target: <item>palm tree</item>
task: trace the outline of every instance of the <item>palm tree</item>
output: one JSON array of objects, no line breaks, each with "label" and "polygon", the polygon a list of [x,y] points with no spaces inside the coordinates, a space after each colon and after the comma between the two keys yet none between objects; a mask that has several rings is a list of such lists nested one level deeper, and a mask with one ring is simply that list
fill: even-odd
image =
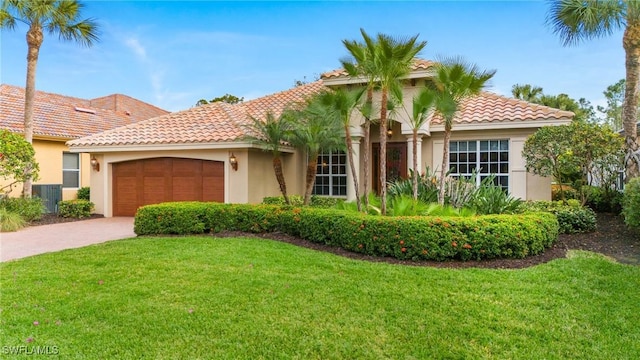
[{"label": "palm tree", "polygon": [[295,119],[294,123],[294,127],[289,140],[293,145],[306,151],[307,155],[306,188],[305,186],[304,204],[308,205],[311,199],[311,195],[317,172],[317,163],[318,157],[321,151],[341,150],[345,146],[343,127],[340,117],[336,114],[336,110],[331,106],[327,106],[322,99],[324,93],[319,93],[307,100],[303,108],[291,112],[291,116]]},{"label": "palm tree", "polygon": [[520,84],[514,84],[511,91],[514,98],[534,103],[538,103],[543,95],[543,87],[534,86],[527,84],[522,85]]},{"label": "palm tree", "polygon": [[418,179],[417,148],[418,131],[429,119],[429,113],[433,106],[435,98],[434,93],[427,88],[423,88],[413,99],[412,104],[412,112],[409,117],[409,124],[412,128],[412,138],[413,142],[412,147],[412,170],[413,168],[412,176],[413,196],[414,200],[418,200]]},{"label": "palm tree", "polygon": [[[388,121],[388,110],[387,106],[390,96],[401,102],[402,96],[402,87],[399,80],[409,74],[412,62],[420,51],[426,46],[426,42],[417,42],[418,35],[406,39],[402,38],[396,38],[383,34],[378,34],[375,39],[370,37],[362,28],[361,31],[364,41],[364,57],[365,63],[356,69],[362,71],[361,75],[374,79],[379,86],[381,92],[379,125],[380,129],[380,155],[381,213],[386,215],[386,148]],[[358,57],[354,57],[358,62]]]},{"label": "palm tree", "polygon": [[637,120],[640,73],[640,1],[632,1],[610,0],[605,1],[583,0],[553,0],[547,18],[547,22],[562,40],[564,46],[576,44],[583,40],[588,40],[610,35],[616,30],[624,30],[622,42],[625,53],[626,84],[623,105],[623,123],[625,134],[626,160],[626,182],[635,177],[640,176],[640,144],[638,144],[636,124]]},{"label": "palm tree", "polygon": [[286,110],[280,117],[276,117],[273,113],[268,112],[265,120],[258,119],[251,117],[251,122],[246,127],[249,133],[245,138],[261,147],[263,150],[271,152],[272,156],[272,162],[275,175],[281,192],[287,205],[291,205],[287,192],[286,183],[284,175],[281,157],[281,147],[288,137],[293,127]]},{"label": "palm tree", "polygon": [[362,153],[363,171],[363,188],[364,194],[363,199],[365,208],[369,208],[369,175],[370,167],[369,163],[370,157],[370,129],[372,121],[373,105],[373,93],[377,86],[377,77],[374,68],[374,58],[376,50],[375,42],[366,33],[363,29],[360,29],[364,42],[361,43],[353,40],[343,40],[343,44],[350,54],[353,59],[342,59],[341,62],[343,67],[351,77],[364,76],[366,80],[366,100],[360,110],[364,118],[363,129],[363,139],[364,147]]},{"label": "palm tree", "polygon": [[344,128],[345,138],[347,149],[347,155],[354,185],[357,207],[358,211],[362,210],[360,199],[360,192],[358,180],[358,175],[355,168],[355,164],[353,156],[353,143],[350,130],[351,126],[351,115],[360,102],[360,100],[366,88],[358,88],[351,90],[347,90],[339,88],[334,91],[330,91],[324,92],[319,95],[320,101],[330,108],[334,109],[333,114],[338,117]]},{"label": "palm tree", "polygon": [[[25,91],[24,130],[24,135],[27,142],[33,143],[33,126],[34,100],[36,88],[35,81],[39,51],[44,39],[45,29],[50,35],[57,34],[61,40],[74,41],[82,45],[91,46],[98,38],[98,28],[93,19],[80,19],[83,5],[76,0],[3,0],[0,9],[0,29],[14,29],[19,21],[29,26],[26,36],[28,48],[27,61],[27,71]],[[23,197],[31,197],[32,184],[31,177],[27,175],[27,181],[24,182]]]},{"label": "palm tree", "polygon": [[445,129],[443,155],[441,167],[441,173],[439,185],[439,193],[438,200],[441,205],[444,205],[445,187],[445,178],[449,154],[449,143],[453,126],[453,122],[460,108],[461,103],[465,100],[474,96],[478,95],[495,73],[495,70],[485,71],[479,70],[476,65],[468,64],[460,59],[447,59],[435,65],[435,75],[431,82],[428,83],[428,90],[433,98],[434,113],[440,115],[444,122]]}]

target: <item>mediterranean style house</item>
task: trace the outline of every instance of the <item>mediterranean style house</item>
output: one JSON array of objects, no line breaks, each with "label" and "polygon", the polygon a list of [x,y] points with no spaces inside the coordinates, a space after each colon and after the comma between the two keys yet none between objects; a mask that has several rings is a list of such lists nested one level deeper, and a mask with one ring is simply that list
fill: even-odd
[{"label": "mediterranean style house", "polygon": [[[125,95],[115,94],[90,100],[39,91],[36,91],[34,109],[34,127],[33,144],[36,159],[40,167],[40,179],[34,183],[34,193],[43,197],[42,189],[51,188],[61,190],[58,200],[74,199],[79,188],[90,184],[90,155],[72,152],[65,143],[70,140],[166,114],[169,112]],[[24,134],[24,106],[25,92],[24,88],[3,83],[0,87],[0,128],[19,134]],[[19,184],[10,194],[10,196],[19,196],[23,186]],[[6,180],[1,185],[9,184]]]},{"label": "mediterranean style house", "polygon": [[[250,118],[264,118],[269,111],[277,116],[287,107],[327,88],[358,86],[363,79],[349,77],[343,69],[322,74],[321,80],[260,98],[236,104],[212,103],[134,123],[67,142],[71,153],[89,153],[100,166],[90,172],[91,200],[96,204],[96,211],[107,216],[133,216],[139,206],[161,202],[193,200],[233,203],[260,203],[265,196],[278,196],[280,192],[273,172],[271,155],[245,139],[246,127]],[[464,103],[455,121],[450,146],[449,169],[453,176],[469,175],[476,169],[481,169],[481,176],[495,174],[498,182],[514,196],[524,199],[551,199],[551,179],[539,177],[527,172],[521,154],[526,138],[542,126],[567,124],[572,120],[573,113],[484,92]],[[344,152],[320,154],[314,194],[339,197],[351,200],[355,198],[350,171]],[[404,114],[400,111],[391,122],[388,135],[387,172],[389,180],[407,176],[412,162],[412,131]],[[354,114],[350,120],[355,143],[355,160],[358,174],[370,173],[370,189],[378,189],[376,160],[379,138],[377,126],[372,126],[370,143],[362,143],[362,117]],[[419,172],[426,166],[436,170],[442,160],[444,127],[440,118],[433,117],[419,130],[418,153]],[[306,154],[283,144],[283,165],[289,194],[303,194]],[[432,61],[416,60],[409,76],[403,80],[405,105],[410,106],[412,98],[431,76]],[[371,168],[362,168],[360,155],[365,147],[370,147],[373,155]]]}]

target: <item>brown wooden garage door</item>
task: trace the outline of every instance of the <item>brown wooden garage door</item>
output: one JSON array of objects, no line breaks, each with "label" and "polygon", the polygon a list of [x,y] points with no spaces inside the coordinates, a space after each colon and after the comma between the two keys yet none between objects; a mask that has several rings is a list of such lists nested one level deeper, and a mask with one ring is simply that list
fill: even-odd
[{"label": "brown wooden garage door", "polygon": [[148,159],[131,161],[113,164],[113,216],[134,216],[138,207],[145,205],[173,201],[213,201],[224,202],[224,162],[191,159],[173,158],[154,158]]}]

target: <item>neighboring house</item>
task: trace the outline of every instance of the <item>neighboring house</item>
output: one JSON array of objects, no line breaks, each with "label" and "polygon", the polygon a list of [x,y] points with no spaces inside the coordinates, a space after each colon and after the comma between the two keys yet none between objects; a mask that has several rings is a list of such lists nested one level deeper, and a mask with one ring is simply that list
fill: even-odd
[{"label": "neighboring house", "polygon": [[[91,168],[89,154],[72,153],[64,142],[147,119],[167,114],[168,112],[149,104],[125,95],[115,94],[90,100],[36,91],[34,107],[34,126],[33,144],[36,159],[40,167],[40,179],[34,183],[34,193],[45,191],[46,185],[51,185],[55,188],[62,188],[61,198],[65,200],[75,198],[78,188],[89,185]],[[3,83],[0,87],[0,128],[19,134],[24,134],[24,104],[25,92],[24,88]],[[22,184],[18,184],[9,195],[20,196]]]},{"label": "neighboring house", "polygon": [[[271,155],[244,139],[249,117],[264,118],[269,110],[277,116],[290,104],[300,101],[328,87],[349,86],[360,83],[362,79],[351,78],[341,69],[321,75],[321,80],[257,99],[237,104],[213,103],[143,121],[67,142],[73,153],[90,153],[101,165],[101,171],[91,173],[91,199],[96,205],[96,211],[107,216],[133,216],[138,206],[167,201],[191,200],[236,203],[260,203],[265,196],[276,196],[280,194],[273,170]],[[521,153],[526,138],[541,126],[566,124],[572,120],[573,113],[484,92],[465,103],[455,122],[451,143],[450,167],[454,176],[470,175],[475,168],[482,168],[481,175],[496,174],[500,184],[509,190],[513,196],[525,199],[551,199],[551,180],[527,173]],[[335,152],[320,154],[314,194],[351,199],[355,197],[345,154]],[[407,176],[411,162],[411,128],[407,125],[405,113],[401,112],[391,121],[387,154],[388,179]],[[377,189],[379,131],[376,125],[372,126],[370,144],[362,144],[361,116],[354,115],[351,120],[355,146],[356,171],[361,175],[366,171],[370,173],[370,188]],[[424,165],[437,170],[442,158],[444,127],[440,118],[435,117],[419,131],[418,155],[421,172]],[[283,146],[283,164],[289,194],[303,194],[306,155],[291,147]],[[405,104],[410,105],[413,94],[429,79],[432,62],[419,59],[405,82]],[[362,168],[360,155],[364,146],[370,146],[373,154],[370,169]]]}]

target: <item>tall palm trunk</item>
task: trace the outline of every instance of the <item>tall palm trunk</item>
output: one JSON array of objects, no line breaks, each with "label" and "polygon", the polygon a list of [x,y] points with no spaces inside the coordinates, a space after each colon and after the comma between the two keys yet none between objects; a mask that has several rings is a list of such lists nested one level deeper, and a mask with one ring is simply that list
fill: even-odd
[{"label": "tall palm trunk", "polygon": [[[40,47],[43,41],[43,36],[42,29],[39,23],[33,22],[26,35],[27,45],[28,43],[27,66],[24,109],[24,136],[26,141],[31,144],[33,143],[33,125],[34,103],[36,85],[35,87],[36,70]],[[32,196],[32,189],[31,168],[25,168],[26,179],[23,185],[22,197],[29,198]]]},{"label": "tall palm trunk", "polygon": [[625,135],[626,159],[626,181],[628,182],[631,178],[640,176],[640,160],[637,153],[640,146],[637,141],[637,111],[639,90],[640,62],[640,24],[628,24],[623,36],[623,46],[625,50],[626,85],[622,116]]},{"label": "tall palm trunk", "polygon": [[[371,122],[370,117],[367,116],[363,125],[363,129],[364,137],[363,135],[364,148],[362,153],[364,173],[363,172],[364,192],[364,201],[365,209],[368,209],[369,205],[369,175],[371,170],[370,165],[370,130]],[[373,90],[371,86],[367,90],[367,96],[365,106],[371,109],[373,102]]]},{"label": "tall palm trunk", "polygon": [[316,175],[317,169],[317,164],[318,152],[310,154],[308,162],[307,170],[306,175],[306,187],[304,199],[304,205],[310,205],[311,196]]},{"label": "tall palm trunk", "polygon": [[382,89],[380,120],[380,161],[379,159],[380,167],[380,185],[381,207],[381,214],[386,215],[387,206],[386,165],[387,129],[387,99],[388,97],[387,88]]},{"label": "tall palm trunk", "polygon": [[345,133],[349,163],[351,170],[355,191],[357,206],[358,212],[362,211],[362,208],[360,200],[360,193],[358,181],[358,175],[354,166],[355,162],[353,156],[353,145],[352,138],[350,132],[350,125],[345,123]]},{"label": "tall palm trunk", "polygon": [[274,155],[272,163],[273,163],[274,172],[280,188],[280,190],[283,195],[286,204],[291,206],[290,200],[287,194],[286,183],[283,172],[282,162],[280,156]]},{"label": "tall palm trunk", "polygon": [[418,197],[418,174],[417,167],[418,169],[417,158],[417,149],[418,129],[414,127],[413,132],[413,145],[412,143],[413,165],[412,163],[413,169],[412,179],[413,185],[413,197],[416,201]]},{"label": "tall palm trunk", "polygon": [[451,135],[452,126],[451,121],[445,120],[444,146],[443,147],[443,155],[441,167],[441,174],[439,184],[439,190],[438,201],[440,205],[444,205],[445,195],[445,178],[447,171],[446,169],[448,161],[449,153],[449,143]]}]

